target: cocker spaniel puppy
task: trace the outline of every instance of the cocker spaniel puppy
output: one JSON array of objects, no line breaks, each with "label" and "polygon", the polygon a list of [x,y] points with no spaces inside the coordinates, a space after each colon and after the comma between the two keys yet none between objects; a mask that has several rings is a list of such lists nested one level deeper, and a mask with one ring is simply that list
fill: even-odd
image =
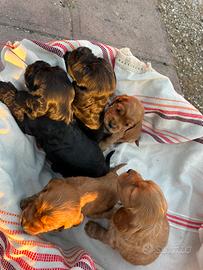
[{"label": "cocker spaniel puppy", "polygon": [[141,133],[143,119],[144,117],[144,108],[141,102],[136,98],[132,96],[120,95],[113,99],[113,100],[106,108],[103,115],[103,124],[99,130],[95,131],[85,128],[81,124],[81,127],[88,136],[99,143],[101,149],[104,150],[110,146],[110,145],[125,142],[135,142],[138,144]]},{"label": "cocker spaniel puppy", "polygon": [[67,124],[71,122],[73,117],[72,103],[74,98],[75,92],[73,87],[69,80],[65,71],[58,67],[51,67],[49,64],[42,61],[38,61],[28,66],[25,72],[25,81],[29,92],[25,91],[19,91],[9,82],[0,82],[0,100],[8,106],[17,120],[22,121],[25,113],[29,118],[34,119],[41,116],[45,115],[51,119],[59,121],[63,121]]},{"label": "cocker spaniel puppy", "polygon": [[145,265],[154,261],[160,254],[165,245],[167,244],[169,232],[169,226],[166,215],[167,208],[167,204],[163,194],[159,186],[152,181],[143,180],[143,179],[138,173],[133,170],[129,170],[129,171],[119,176],[118,181],[118,196],[124,206],[114,212],[110,220],[108,229],[105,229],[96,222],[90,221],[86,224],[85,230],[89,236],[111,246],[112,248],[117,249],[123,258],[132,264],[139,265]]},{"label": "cocker spaniel puppy", "polygon": [[72,107],[72,103],[74,99],[75,93],[74,89],[65,71],[57,66],[52,67],[47,63],[43,61],[37,61],[27,67],[24,76],[26,85],[29,91],[33,97],[37,97],[38,104],[36,107],[30,100],[27,102],[28,112],[28,116],[33,119],[44,115],[48,116],[51,120],[63,121],[68,124],[72,121],[73,116]]},{"label": "cocker spaniel puppy", "polygon": [[18,91],[12,83],[0,81],[0,101],[4,103],[10,110],[15,118],[19,121],[23,121],[25,113],[29,115],[30,110],[27,105],[28,104],[32,104],[32,108],[38,108],[40,105],[39,101],[37,96],[32,96],[29,92],[25,91]]},{"label": "cocker spaniel puppy", "polygon": [[67,52],[64,56],[64,58],[68,74],[72,77],[75,90],[75,98],[73,102],[73,108],[75,116],[86,126],[91,129],[98,129],[101,125],[101,114],[105,107],[108,101],[110,96],[114,93],[116,85],[116,78],[113,69],[109,63],[105,59],[96,57],[89,48],[85,47],[79,47],[71,52]]},{"label": "cocker spaniel puppy", "polygon": [[80,224],[83,220],[85,216],[92,216],[100,214],[113,208],[117,201],[117,182],[118,178],[116,171],[120,166],[114,169],[105,176],[100,178],[78,177],[74,177],[62,179],[53,179],[46,185],[42,191],[32,196],[22,200],[20,204],[22,210],[21,223],[23,228],[28,234],[32,234],[34,235],[54,230],[63,229],[67,229]]},{"label": "cocker spaniel puppy", "polygon": [[136,98],[132,96],[122,95],[116,97],[108,107],[104,115],[104,126],[107,136],[100,142],[100,146],[103,151],[113,143],[130,142],[137,142],[140,137],[142,127],[142,123],[144,115],[144,108],[141,102]]},{"label": "cocker spaniel puppy", "polygon": [[[112,152],[108,155],[106,159],[97,143],[90,139],[81,129],[76,120],[68,125],[63,121],[58,121],[52,120],[45,116],[39,117],[33,120],[25,115],[24,117],[24,109],[16,103],[16,99],[21,93],[23,91],[17,91],[11,83],[0,82],[0,101],[4,102],[16,119],[19,126],[24,133],[34,136],[38,145],[45,151],[47,159],[51,161],[53,170],[60,173],[65,177],[83,175],[83,176],[98,177],[105,175],[109,170],[110,157],[114,153]],[[21,121],[18,120],[19,116],[22,117]],[[25,97],[24,93],[22,96]]]}]

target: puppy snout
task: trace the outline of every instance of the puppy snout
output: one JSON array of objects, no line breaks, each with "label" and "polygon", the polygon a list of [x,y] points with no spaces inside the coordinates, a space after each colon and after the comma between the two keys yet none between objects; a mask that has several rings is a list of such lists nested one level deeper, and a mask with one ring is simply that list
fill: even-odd
[{"label": "puppy snout", "polygon": [[130,169],[126,172],[129,173],[133,171],[134,170]]}]

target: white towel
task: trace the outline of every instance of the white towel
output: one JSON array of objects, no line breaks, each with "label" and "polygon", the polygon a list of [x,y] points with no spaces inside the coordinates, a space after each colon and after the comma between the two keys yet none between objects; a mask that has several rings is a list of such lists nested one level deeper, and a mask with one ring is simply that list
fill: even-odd
[{"label": "white towel", "polygon": [[[24,89],[23,73],[27,65],[39,59],[46,61],[53,65],[58,65],[65,69],[62,57],[65,52],[81,46],[87,46],[98,56],[106,58],[113,65],[117,79],[117,94],[135,95],[141,100],[145,108],[145,115],[139,149],[135,144],[124,143],[114,148],[116,151],[111,160],[111,166],[126,162],[127,166],[121,169],[119,173],[128,168],[132,168],[140,172],[144,178],[153,180],[160,185],[167,199],[169,208],[168,213],[168,219],[170,223],[170,234],[168,244],[157,260],[148,266],[134,266],[125,262],[116,251],[105,245],[88,237],[84,231],[84,222],[81,226],[66,231],[48,234],[47,239],[65,249],[80,246],[87,250],[100,266],[107,270],[138,270],[145,269],[155,270],[159,269],[198,270],[203,269],[203,243],[202,247],[203,212],[202,208],[203,202],[203,118],[200,112],[175,91],[169,79],[155,71],[151,66],[140,61],[132,55],[129,49],[125,48],[120,50],[100,43],[85,41],[57,41],[47,44],[35,41],[23,40],[15,44],[17,49],[4,48],[1,55],[5,68],[0,74],[0,80],[13,82],[19,90]],[[0,240],[0,254],[3,258],[4,264],[9,263],[13,265],[15,269],[20,269],[18,259],[33,267],[56,269],[56,265],[70,269],[62,259],[64,254],[53,245],[51,249],[41,246],[42,240],[37,237],[33,237],[23,234],[16,215],[20,214],[19,203],[20,199],[39,191],[53,175],[48,165],[44,166],[44,153],[38,150],[32,138],[25,135],[20,131],[5,105],[1,104],[0,109],[0,230],[4,234]],[[40,261],[34,257],[30,259],[30,251],[41,255],[47,252],[59,256],[58,262],[50,260]],[[82,250],[84,254],[78,265],[82,268],[88,265],[94,269],[91,258]],[[19,252],[17,256],[13,256],[13,246]],[[28,241],[38,241],[35,245],[28,246]],[[6,243],[11,246],[6,254]],[[85,266],[79,264],[86,262]],[[5,267],[1,269],[13,269]],[[13,258],[9,257],[11,252]],[[101,269],[98,265],[96,269]]]}]

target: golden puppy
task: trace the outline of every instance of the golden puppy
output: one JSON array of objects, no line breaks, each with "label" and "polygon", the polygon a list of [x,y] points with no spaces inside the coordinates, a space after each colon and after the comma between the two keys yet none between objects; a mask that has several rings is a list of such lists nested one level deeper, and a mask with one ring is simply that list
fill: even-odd
[{"label": "golden puppy", "polygon": [[52,179],[48,184],[41,192],[23,200],[22,200],[20,205],[22,210],[21,223],[25,232],[34,235],[62,228],[66,229],[80,224],[83,220],[85,216],[94,216],[112,209],[117,202],[117,181],[118,177],[115,171],[121,166],[118,166],[104,177],[95,178],[85,177],[73,177],[62,179]]},{"label": "golden puppy", "polygon": [[75,98],[73,102],[73,108],[75,116],[87,127],[91,129],[98,129],[101,125],[100,116],[106,105],[108,101],[110,96],[114,93],[116,85],[116,78],[113,69],[109,63],[105,59],[96,57],[89,48],[85,47],[80,47],[71,52],[67,52],[64,56],[64,58],[68,74],[72,77],[75,90]]},{"label": "golden puppy", "polygon": [[104,150],[110,146],[111,144],[125,142],[137,142],[140,137],[142,127],[142,123],[144,115],[144,108],[141,102],[136,98],[132,96],[122,95],[121,96],[117,96],[107,108],[104,114],[104,128],[107,135],[99,144],[101,149]]},{"label": "golden puppy", "polygon": [[98,224],[91,221],[86,224],[85,230],[90,237],[97,239],[109,245],[113,248],[118,250],[122,257],[129,262],[136,265],[145,265],[154,261],[160,254],[167,243],[169,232],[169,227],[166,215],[167,209],[167,203],[159,186],[152,181],[143,180],[141,176],[136,172],[130,169],[129,171],[119,176],[118,183],[118,195],[123,205],[123,206],[112,215],[108,229],[103,228]]}]

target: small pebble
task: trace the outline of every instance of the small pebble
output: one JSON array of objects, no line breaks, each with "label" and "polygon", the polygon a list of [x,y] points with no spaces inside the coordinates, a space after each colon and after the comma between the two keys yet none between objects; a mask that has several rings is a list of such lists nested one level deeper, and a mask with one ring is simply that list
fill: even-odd
[{"label": "small pebble", "polygon": [[203,15],[203,4],[201,0],[158,0],[158,7],[165,25],[168,35],[171,46],[171,50],[174,57],[177,72],[184,97],[190,101],[193,105],[203,113],[203,76],[202,72],[203,66],[202,38],[203,36],[203,23],[202,19]]}]

